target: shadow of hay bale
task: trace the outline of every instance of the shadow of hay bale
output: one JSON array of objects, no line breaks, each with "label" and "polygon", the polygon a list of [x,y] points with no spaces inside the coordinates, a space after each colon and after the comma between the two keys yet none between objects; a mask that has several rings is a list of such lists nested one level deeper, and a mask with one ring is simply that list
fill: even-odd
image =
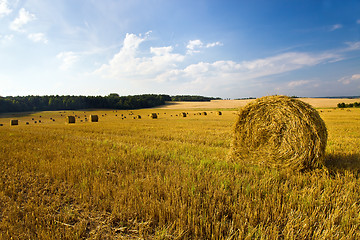
[{"label": "shadow of hay bale", "polygon": [[329,153],[331,154],[326,154],[325,158],[324,165],[329,171],[329,172],[334,174],[338,173],[342,174],[346,172],[347,171],[353,172],[358,178],[360,175],[360,154],[352,153]]}]

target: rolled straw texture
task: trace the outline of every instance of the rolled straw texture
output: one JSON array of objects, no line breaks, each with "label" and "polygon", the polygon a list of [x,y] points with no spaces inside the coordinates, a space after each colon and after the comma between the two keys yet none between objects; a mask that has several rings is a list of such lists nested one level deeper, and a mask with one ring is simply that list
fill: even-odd
[{"label": "rolled straw texture", "polygon": [[237,161],[245,161],[252,164],[265,165],[276,167],[287,167],[295,170],[313,169],[323,165],[327,140],[327,130],[324,122],[319,115],[317,111],[308,104],[296,99],[285,96],[266,96],[251,102],[239,110],[237,119],[234,129],[234,135],[231,153],[231,159]]}]

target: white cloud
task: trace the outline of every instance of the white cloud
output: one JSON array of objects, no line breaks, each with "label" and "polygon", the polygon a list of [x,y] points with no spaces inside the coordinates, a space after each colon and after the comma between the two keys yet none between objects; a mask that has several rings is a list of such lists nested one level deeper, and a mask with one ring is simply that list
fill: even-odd
[{"label": "white cloud", "polygon": [[201,51],[198,50],[204,47],[207,48],[209,48],[217,46],[221,46],[222,44],[221,42],[217,42],[209,43],[205,45],[204,44],[201,40],[197,39],[195,40],[190,40],[187,46],[185,47],[189,50],[187,50],[187,54],[197,53]]},{"label": "white cloud", "polygon": [[207,48],[218,46],[222,46],[222,43],[220,42],[214,42],[213,43],[209,43],[206,45],[206,49]]},{"label": "white cloud", "polygon": [[5,43],[10,42],[13,38],[15,36],[11,35],[6,35],[4,36],[0,35],[0,41],[1,43]]},{"label": "white cloud", "polygon": [[62,62],[59,68],[62,70],[67,70],[71,67],[78,61],[79,57],[77,54],[71,51],[67,51],[69,52],[63,52],[59,53],[56,57],[60,60],[62,61]]},{"label": "white cloud", "polygon": [[[142,86],[149,83],[153,89],[157,86],[162,90],[171,91],[176,88],[178,92],[190,92],[199,94],[204,92],[208,89],[206,93],[213,92],[214,94],[221,89],[232,89],[251,85],[262,84],[265,78],[271,79],[271,76],[326,63],[337,61],[343,57],[342,52],[338,51],[319,53],[289,52],[263,58],[239,62],[222,60],[211,62],[189,62],[192,60],[191,55],[187,54],[174,53],[174,48],[171,46],[157,47],[150,47],[147,50],[141,49],[141,45],[147,38],[140,35],[127,34],[124,40],[123,45],[119,52],[114,55],[110,61],[93,72],[93,74],[107,78]],[[205,49],[208,44],[204,44],[201,40],[193,40],[188,42],[187,51],[193,51],[201,48]],[[287,83],[287,89],[295,89],[301,86],[308,86],[311,80],[300,80]],[[210,47],[220,45],[216,42],[208,46]]]},{"label": "white cloud", "polygon": [[337,81],[343,83],[341,84],[347,85],[354,82],[360,82],[360,74],[355,74],[350,77],[348,76],[342,78]]},{"label": "white cloud", "polygon": [[356,50],[360,49],[360,41],[356,42],[346,42],[346,43],[349,47],[346,49],[344,50],[351,50],[349,51]]},{"label": "white cloud", "polygon": [[32,33],[28,35],[28,38],[33,41],[36,42],[41,42],[47,44],[48,42],[48,41],[44,33]]},{"label": "white cloud", "polygon": [[11,21],[10,27],[12,30],[20,32],[24,32],[25,31],[21,28],[29,22],[35,20],[36,18],[37,17],[33,14],[32,14],[23,8],[22,7],[19,11],[19,14],[17,18],[12,22]]},{"label": "white cloud", "polygon": [[359,19],[355,22],[358,24],[360,24],[360,19]]},{"label": "white cloud", "polygon": [[197,39],[198,40],[190,40],[187,46],[185,47],[190,50],[195,50],[193,49],[202,47],[203,44],[201,40]]},{"label": "white cloud", "polygon": [[179,54],[173,53],[173,47],[170,46],[166,47],[151,47],[149,52],[153,55],[149,57],[139,57],[140,53],[138,51],[140,44],[147,39],[147,35],[144,37],[138,36],[134,34],[126,34],[122,47],[118,53],[110,60],[108,64],[104,64],[94,72],[104,76],[123,79],[124,77],[131,78],[137,77],[141,78],[148,77],[153,77],[157,74],[177,67],[176,64],[184,60],[185,56]]},{"label": "white cloud", "polygon": [[343,25],[341,24],[336,24],[334,25],[333,25],[330,27],[330,31],[334,31],[343,27]]},{"label": "white cloud", "polygon": [[8,3],[7,0],[0,0],[0,18],[10,14],[13,11],[8,7]]},{"label": "white cloud", "polygon": [[196,40],[190,40],[187,46],[185,47],[189,50],[187,50],[187,54],[191,54],[201,52],[198,50],[196,50],[202,47],[203,45],[202,41],[198,39]]},{"label": "white cloud", "polygon": [[288,87],[292,88],[297,87],[304,85],[305,85],[311,82],[310,80],[298,80],[296,81],[292,81],[287,84],[288,86]]}]

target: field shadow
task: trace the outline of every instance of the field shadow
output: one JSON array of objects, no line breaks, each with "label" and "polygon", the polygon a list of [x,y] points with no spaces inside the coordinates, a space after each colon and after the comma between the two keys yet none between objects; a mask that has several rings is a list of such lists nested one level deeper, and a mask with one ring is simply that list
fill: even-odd
[{"label": "field shadow", "polygon": [[333,173],[345,173],[345,171],[349,171],[355,174],[359,177],[360,175],[360,154],[355,153],[331,153],[326,155],[324,164],[328,170]]},{"label": "field shadow", "polygon": [[25,117],[30,115],[35,114],[39,112],[41,111],[39,111],[37,112],[18,112],[2,113],[0,114],[0,118],[10,118],[21,117]]}]

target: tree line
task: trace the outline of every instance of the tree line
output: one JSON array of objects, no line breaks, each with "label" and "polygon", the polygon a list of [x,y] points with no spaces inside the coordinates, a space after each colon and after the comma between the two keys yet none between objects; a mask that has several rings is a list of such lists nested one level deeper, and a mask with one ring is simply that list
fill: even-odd
[{"label": "tree line", "polygon": [[348,103],[350,104],[343,103],[339,103],[337,104],[338,108],[347,108],[360,107],[360,102],[356,102],[352,103]]},{"label": "tree line", "polygon": [[164,105],[166,101],[209,101],[215,98],[213,98],[198,96],[179,96],[181,97],[173,96],[173,97],[163,94],[148,94],[128,96],[120,96],[116,93],[112,93],[107,96],[74,96],[66,95],[32,96],[34,95],[26,96],[20,96],[12,97],[14,96],[0,97],[0,113],[11,112],[40,111],[65,110],[88,109],[94,108],[99,109],[132,109],[149,108]]},{"label": "tree line", "polygon": [[177,96],[172,96],[171,99],[173,101],[206,101],[217,100],[221,100],[221,98],[208,97],[193,95],[175,95]]}]

